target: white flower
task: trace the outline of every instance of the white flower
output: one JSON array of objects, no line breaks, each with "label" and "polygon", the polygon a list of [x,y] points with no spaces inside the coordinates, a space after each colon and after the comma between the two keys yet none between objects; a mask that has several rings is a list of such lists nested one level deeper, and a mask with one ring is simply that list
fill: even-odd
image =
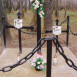
[{"label": "white flower", "polygon": [[42,63],[42,64],[46,63],[46,59],[44,59]]},{"label": "white flower", "polygon": [[[34,57],[31,61],[31,66],[36,68],[39,69],[45,69],[46,64],[44,63],[46,63],[46,59],[43,59],[43,56],[38,54],[35,54],[35,59]],[[41,16],[41,13],[40,14]],[[39,62],[39,60],[40,60],[40,61]]]},{"label": "white flower", "polygon": [[37,0],[34,2],[38,5],[41,3]]},{"label": "white flower", "polygon": [[40,6],[43,6],[43,4],[40,4]]},{"label": "white flower", "polygon": [[44,13],[41,9],[40,13],[44,15]]},{"label": "white flower", "polygon": [[37,68],[40,69],[39,65]]},{"label": "white flower", "polygon": [[44,15],[45,14],[42,10],[42,14]]},{"label": "white flower", "polygon": [[39,5],[35,5],[34,9],[35,9],[39,8]]},{"label": "white flower", "polygon": [[43,10],[42,9],[39,14],[42,19],[44,14]]},{"label": "white flower", "polygon": [[40,62],[37,62],[37,64],[40,64]]},{"label": "white flower", "polygon": [[41,12],[39,13],[41,14],[39,14],[42,19],[43,17],[43,16]]},{"label": "white flower", "polygon": [[39,14],[42,19],[43,17],[43,15],[41,14]]},{"label": "white flower", "polygon": [[40,58],[40,55],[37,55],[37,59]]},{"label": "white flower", "polygon": [[30,2],[33,2],[35,0],[30,0]]},{"label": "white flower", "polygon": [[41,63],[44,64],[44,61]]},{"label": "white flower", "polygon": [[47,63],[47,61],[48,60],[44,59],[44,63]]},{"label": "white flower", "polygon": [[[39,8],[40,13],[39,14],[42,19],[44,15],[44,11],[43,11],[43,3],[40,2],[40,0],[30,0],[31,2],[33,2],[32,5],[34,10],[35,9],[35,10]],[[41,1],[44,2],[44,0]],[[34,2],[33,1],[34,1]]]},{"label": "white flower", "polygon": [[43,69],[45,67],[42,65],[39,66]]},{"label": "white flower", "polygon": [[35,58],[34,57],[32,61],[35,62],[36,62],[37,59]]},{"label": "white flower", "polygon": [[31,63],[31,66],[35,67],[37,65],[35,63]]},{"label": "white flower", "polygon": [[44,18],[42,17],[44,16],[40,15],[41,18]]},{"label": "white flower", "polygon": [[35,6],[35,3],[33,3],[32,6]]},{"label": "white flower", "polygon": [[40,58],[43,59],[43,56],[40,55]]}]

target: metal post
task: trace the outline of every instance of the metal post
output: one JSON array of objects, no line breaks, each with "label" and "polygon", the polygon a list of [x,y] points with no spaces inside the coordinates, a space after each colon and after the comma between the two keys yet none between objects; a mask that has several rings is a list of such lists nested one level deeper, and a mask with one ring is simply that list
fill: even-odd
[{"label": "metal post", "polygon": [[[19,53],[21,54],[22,53],[22,49],[21,40],[21,29],[18,29],[18,33],[19,39]],[[17,13],[18,19],[20,19],[21,13],[19,12]]]},{"label": "metal post", "polygon": [[[41,38],[41,19],[38,13],[38,10],[37,13],[37,44],[38,42]],[[39,50],[38,52],[41,52],[41,46]],[[36,45],[41,45],[41,42],[38,44]]]},{"label": "metal post", "polygon": [[52,40],[48,40],[47,43],[47,70],[46,74],[47,72],[46,77],[51,77],[51,73],[52,65]]},{"label": "metal post", "polygon": [[21,40],[21,29],[18,30],[19,40],[19,53],[21,54],[22,53],[22,49]]},{"label": "metal post", "polygon": [[18,19],[20,19],[21,13],[19,12],[17,13]]},{"label": "metal post", "polygon": [[6,49],[6,38],[5,27],[5,19],[3,15],[2,18],[2,24],[4,24],[3,27],[4,27],[3,30],[3,34],[4,46]]},{"label": "metal post", "polygon": [[[59,20],[57,18],[56,20],[56,26],[58,26],[58,24]],[[56,52],[57,54],[57,49],[58,43],[57,45],[57,39],[56,41]],[[56,35],[56,37],[58,40],[58,35]]]},{"label": "metal post", "polygon": [[66,45],[68,48],[69,38],[69,16],[67,16],[67,36],[66,41]]}]

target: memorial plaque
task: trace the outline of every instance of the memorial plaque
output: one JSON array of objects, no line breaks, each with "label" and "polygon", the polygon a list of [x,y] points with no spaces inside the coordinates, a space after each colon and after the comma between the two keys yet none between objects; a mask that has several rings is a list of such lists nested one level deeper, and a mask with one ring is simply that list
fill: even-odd
[{"label": "memorial plaque", "polygon": [[14,27],[18,29],[22,28],[23,24],[22,26],[22,19],[15,19],[14,22]]},{"label": "memorial plaque", "polygon": [[53,28],[53,34],[57,35],[61,34],[61,26],[55,26],[51,27]]}]

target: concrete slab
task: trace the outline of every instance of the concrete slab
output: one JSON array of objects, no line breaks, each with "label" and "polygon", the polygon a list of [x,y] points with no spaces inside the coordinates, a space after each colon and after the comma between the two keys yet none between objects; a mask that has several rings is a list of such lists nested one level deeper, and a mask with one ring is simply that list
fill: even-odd
[{"label": "concrete slab", "polygon": [[[44,72],[41,71],[39,72],[34,69],[32,69],[30,65],[30,60],[32,59],[29,60],[24,64],[13,69],[12,71],[4,73],[2,72],[0,72],[0,77],[46,77],[46,71]],[[56,66],[53,66],[52,64],[52,77],[77,77],[77,71],[76,71],[68,66],[65,62],[65,61],[61,55],[60,56],[58,52],[57,57],[57,62],[58,62]],[[17,62],[17,60],[18,48],[12,49],[13,48],[8,48],[7,50],[6,48],[0,56],[0,68],[2,68],[2,67],[7,65],[11,65]],[[69,49],[70,48],[64,47],[65,53],[68,57],[69,58],[71,58],[74,62],[77,66],[77,59]],[[23,48],[23,54],[22,52],[21,58],[28,54],[33,48]],[[42,48],[42,53],[45,58],[46,58],[46,52],[47,54],[46,49],[47,48]],[[55,53],[55,48],[53,48],[53,54],[52,59]]]}]

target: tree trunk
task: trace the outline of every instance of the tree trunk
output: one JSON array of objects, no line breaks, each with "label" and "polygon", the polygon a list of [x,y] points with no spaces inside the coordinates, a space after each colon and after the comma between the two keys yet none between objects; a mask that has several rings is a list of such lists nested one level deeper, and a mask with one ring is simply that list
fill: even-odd
[{"label": "tree trunk", "polygon": [[6,0],[2,0],[2,4],[5,11],[6,13],[7,11],[7,1]]},{"label": "tree trunk", "polygon": [[61,0],[59,0],[59,10],[61,10]]},{"label": "tree trunk", "polygon": [[52,28],[52,23],[53,25],[52,20],[52,7],[51,6],[52,0],[51,1],[49,0],[45,0],[45,4],[44,7],[45,13],[44,24],[46,28],[46,30],[51,30]]},{"label": "tree trunk", "polygon": [[70,3],[69,0],[67,0],[66,3],[67,6],[66,6],[69,11],[69,9],[70,4],[68,3]]},{"label": "tree trunk", "polygon": [[27,12],[27,0],[25,0],[25,4],[24,11]]},{"label": "tree trunk", "polygon": [[56,0],[56,8],[55,13],[55,17],[59,17],[59,13],[58,4],[58,0]]},{"label": "tree trunk", "polygon": [[34,29],[33,31],[37,31],[37,13],[35,9],[33,12],[33,17],[31,23],[30,23],[32,27],[33,25]]},{"label": "tree trunk", "polygon": [[[1,19],[3,15],[6,19],[5,21],[7,21],[6,15],[4,11],[4,9],[2,5],[2,0],[0,0],[0,28],[1,30],[2,23],[2,19]],[[11,37],[10,30],[8,28],[6,31],[6,40],[10,42],[11,42]],[[3,39],[2,38],[2,40],[3,40]]]},{"label": "tree trunk", "polygon": [[23,2],[24,1],[20,0],[20,8],[21,18],[25,17],[24,16],[23,6]]},{"label": "tree trunk", "polygon": [[4,11],[2,5],[2,0],[0,0],[0,29],[1,31],[2,20],[2,16],[5,16]]},{"label": "tree trunk", "polygon": [[64,11],[65,9],[64,18],[65,18],[67,13],[66,6],[66,1],[64,1]]},{"label": "tree trunk", "polygon": [[29,1],[29,10],[31,10],[31,4],[30,0]]},{"label": "tree trunk", "polygon": [[11,0],[7,0],[8,9],[8,13],[12,12],[11,11]]},{"label": "tree trunk", "polygon": [[4,8],[7,13],[10,13],[11,11],[11,0],[2,0],[2,3]]},{"label": "tree trunk", "polygon": [[52,0],[52,13],[53,15],[53,11],[55,10],[55,0]]}]

